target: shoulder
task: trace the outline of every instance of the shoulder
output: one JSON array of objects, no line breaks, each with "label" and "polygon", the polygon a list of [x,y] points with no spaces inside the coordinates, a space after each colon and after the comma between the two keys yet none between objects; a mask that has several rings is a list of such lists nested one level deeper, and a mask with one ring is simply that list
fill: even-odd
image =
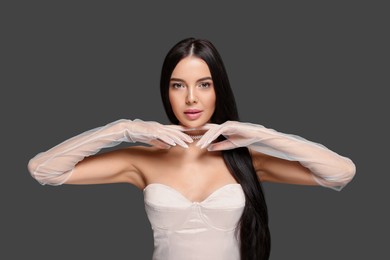
[{"label": "shoulder", "polygon": [[119,156],[123,156],[126,160],[131,161],[134,166],[140,169],[153,163],[163,163],[165,159],[170,157],[171,149],[161,149],[153,147],[145,146],[131,146],[118,150],[117,152]]}]

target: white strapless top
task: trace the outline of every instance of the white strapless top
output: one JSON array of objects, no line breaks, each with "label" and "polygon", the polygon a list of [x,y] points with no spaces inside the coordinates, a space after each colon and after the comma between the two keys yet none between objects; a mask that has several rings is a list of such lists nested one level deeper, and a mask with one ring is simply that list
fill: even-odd
[{"label": "white strapless top", "polygon": [[154,247],[153,260],[240,260],[239,239],[239,234],[237,226],[245,205],[245,197],[242,188],[240,184],[228,184],[218,189],[201,202],[192,202],[179,192],[173,188],[164,184],[155,183],[145,186],[144,193],[145,209],[153,230],[154,240]]}]

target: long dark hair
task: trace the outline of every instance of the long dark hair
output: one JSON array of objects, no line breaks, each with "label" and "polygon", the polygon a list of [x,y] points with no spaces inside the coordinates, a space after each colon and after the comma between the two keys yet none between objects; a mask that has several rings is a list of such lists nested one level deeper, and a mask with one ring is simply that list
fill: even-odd
[{"label": "long dark hair", "polygon": [[[222,151],[223,158],[231,174],[242,187],[245,194],[246,201],[243,213],[239,222],[240,232],[240,248],[242,260],[264,260],[269,259],[271,245],[271,241],[268,223],[268,211],[261,183],[256,174],[248,148],[242,147],[234,149]],[[221,124],[229,120],[239,121],[239,118],[235,100],[222,59],[215,47],[210,41],[202,39],[189,38],[182,40],[172,47],[165,58],[162,68],[160,83],[160,88],[163,104],[169,119],[174,125],[179,123],[173,112],[169,99],[169,83],[172,72],[180,60],[188,56],[193,55],[204,60],[208,64],[215,88],[216,98],[216,105],[215,111],[211,119],[211,123]],[[221,135],[218,140],[222,140],[225,138]]]}]

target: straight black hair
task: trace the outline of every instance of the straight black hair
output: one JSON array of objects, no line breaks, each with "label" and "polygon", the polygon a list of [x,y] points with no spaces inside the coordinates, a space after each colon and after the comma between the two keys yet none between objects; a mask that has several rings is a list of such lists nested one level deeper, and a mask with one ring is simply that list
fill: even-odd
[{"label": "straight black hair", "polygon": [[[271,241],[268,223],[268,212],[266,202],[261,183],[255,171],[249,149],[244,147],[222,151],[222,155],[227,166],[231,174],[242,187],[245,194],[246,201],[242,216],[239,222],[240,252],[242,260],[268,260],[270,255],[271,245]],[[186,38],[174,45],[167,54],[163,63],[160,81],[160,90],[163,103],[166,113],[170,121],[174,124],[180,124],[174,114],[169,99],[169,84],[172,72],[180,60],[188,56],[192,55],[202,59],[207,63],[210,70],[215,89],[216,97],[216,102],[215,111],[211,119],[211,123],[221,124],[229,120],[235,121],[239,121],[239,117],[234,96],[229,81],[226,70],[221,57],[213,44],[209,41],[204,39]],[[220,136],[218,140],[223,140],[224,136]]]}]

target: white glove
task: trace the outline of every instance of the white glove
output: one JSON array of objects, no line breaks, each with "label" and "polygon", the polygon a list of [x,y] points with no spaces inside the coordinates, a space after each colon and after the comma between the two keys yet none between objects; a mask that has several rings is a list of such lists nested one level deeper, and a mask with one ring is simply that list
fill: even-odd
[{"label": "white glove", "polygon": [[29,161],[28,168],[32,176],[43,185],[45,184],[54,185],[61,185],[69,178],[75,165],[86,157],[96,154],[103,148],[113,147],[123,142],[139,142],[148,144],[163,149],[167,149],[177,144],[184,147],[188,147],[186,143],[194,141],[189,136],[180,131],[180,127],[173,125],[168,126],[155,122],[147,122],[137,119],[133,121],[130,120],[120,119],[104,126],[95,128],[80,134],[61,143],[45,152],[39,153]]},{"label": "white glove", "polygon": [[[314,178],[320,185],[337,190],[341,190],[345,185],[351,181],[355,174],[356,169],[354,163],[348,158],[340,155],[332,151],[320,144],[309,141],[301,137],[294,135],[281,133],[272,129],[268,129],[263,126],[249,123],[243,123],[235,121],[228,121],[220,125],[207,124],[209,129],[199,141],[196,145],[202,148],[207,148],[209,151],[233,149],[239,147],[248,147],[256,151],[276,157],[292,161],[297,161],[312,172]],[[211,144],[216,139],[221,135],[223,135],[227,140]]]}]

